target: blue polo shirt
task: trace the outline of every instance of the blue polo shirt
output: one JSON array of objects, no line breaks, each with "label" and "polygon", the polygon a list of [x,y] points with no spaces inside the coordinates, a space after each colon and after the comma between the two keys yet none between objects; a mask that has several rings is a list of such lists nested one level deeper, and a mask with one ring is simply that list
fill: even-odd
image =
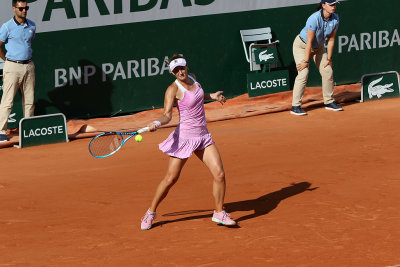
[{"label": "blue polo shirt", "polygon": [[34,22],[28,19],[26,19],[25,25],[22,25],[13,17],[12,19],[2,25],[0,29],[0,39],[5,45],[7,52],[5,56],[8,59],[17,61],[22,60],[28,60],[32,58],[32,49],[31,42],[34,38],[36,30],[36,26]]},{"label": "blue polo shirt", "polygon": [[310,15],[307,21],[305,26],[300,33],[301,39],[305,42],[307,42],[307,30],[314,31],[315,33],[315,38],[312,43],[312,49],[316,49],[324,45],[326,39],[329,38],[333,31],[338,29],[339,23],[339,18],[338,14],[334,13],[327,19],[324,18],[322,9]]}]

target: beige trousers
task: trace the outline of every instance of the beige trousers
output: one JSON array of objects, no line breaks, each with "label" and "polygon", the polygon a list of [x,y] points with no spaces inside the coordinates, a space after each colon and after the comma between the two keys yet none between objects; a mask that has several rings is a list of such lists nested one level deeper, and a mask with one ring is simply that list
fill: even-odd
[{"label": "beige trousers", "polygon": [[[322,88],[324,104],[329,104],[334,101],[333,96],[334,85],[333,78],[333,71],[330,65],[324,68],[327,63],[327,54],[326,50],[324,46],[320,47],[320,48],[311,50],[310,59],[312,58],[316,65],[321,75],[322,79]],[[299,72],[295,80],[293,92],[292,106],[298,106],[302,104],[302,100],[306,86],[308,78],[309,72],[309,68],[306,68]],[[293,54],[295,61],[296,66],[304,59],[306,44],[302,41],[298,35],[295,39],[293,45]]]},{"label": "beige trousers", "polygon": [[7,130],[7,126],[8,118],[11,112],[13,105],[15,95],[20,87],[22,93],[22,97],[23,113],[24,117],[32,117],[34,114],[34,97],[35,75],[35,66],[33,62],[26,64],[22,64],[6,61],[4,65],[3,74],[3,93],[0,106],[0,134],[6,134]]}]

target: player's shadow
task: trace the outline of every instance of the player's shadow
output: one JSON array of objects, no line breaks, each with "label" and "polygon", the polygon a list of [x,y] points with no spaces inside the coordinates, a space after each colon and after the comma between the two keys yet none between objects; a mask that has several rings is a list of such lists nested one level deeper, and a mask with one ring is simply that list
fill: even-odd
[{"label": "player's shadow", "polygon": [[311,183],[307,182],[301,182],[299,183],[293,183],[289,186],[268,194],[259,197],[255,199],[248,200],[228,203],[225,206],[227,212],[246,211],[253,211],[253,214],[246,215],[236,219],[237,222],[243,221],[264,215],[269,213],[277,207],[281,201],[288,198],[307,191],[313,191],[319,187],[310,188]]},{"label": "player's shadow", "polygon": [[[244,221],[250,219],[264,215],[266,215],[277,207],[281,201],[288,198],[307,191],[313,191],[319,187],[310,188],[312,183],[306,182],[301,182],[299,183],[294,183],[277,191],[263,195],[257,198],[253,199],[234,202],[229,203],[225,203],[225,208],[228,213],[239,211],[253,211],[253,213],[248,215],[243,216],[239,218],[235,218],[236,222]],[[167,220],[160,221],[153,224],[153,227],[161,226],[165,224],[170,223],[205,218],[209,218],[213,215],[208,212],[212,212],[212,210],[191,210],[187,211],[183,211],[165,214],[162,216],[169,217],[193,214],[189,216],[177,219]],[[204,213],[207,212],[207,214],[198,214],[199,213]],[[197,213],[198,215],[192,215]]]}]

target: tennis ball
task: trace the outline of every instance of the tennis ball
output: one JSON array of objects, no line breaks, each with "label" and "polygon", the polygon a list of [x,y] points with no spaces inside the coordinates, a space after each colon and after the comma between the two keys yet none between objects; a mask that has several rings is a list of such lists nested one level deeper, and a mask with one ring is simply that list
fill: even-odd
[{"label": "tennis ball", "polygon": [[135,138],[136,143],[137,142],[141,142],[143,138],[141,135],[136,135]]}]

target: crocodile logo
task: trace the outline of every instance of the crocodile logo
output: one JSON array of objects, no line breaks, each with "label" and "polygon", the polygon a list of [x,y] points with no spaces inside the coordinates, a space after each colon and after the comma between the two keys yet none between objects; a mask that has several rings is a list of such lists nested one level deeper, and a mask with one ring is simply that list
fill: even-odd
[{"label": "crocodile logo", "polygon": [[376,97],[381,98],[383,94],[393,92],[395,90],[389,87],[393,86],[393,83],[388,84],[384,85],[377,85],[383,78],[383,76],[379,78],[371,82],[368,86],[368,90],[369,98],[372,99],[374,95],[375,96],[378,96]]},{"label": "crocodile logo", "polygon": [[8,123],[12,123],[16,122],[16,119],[13,117],[17,114],[16,113],[12,113],[12,115],[11,113],[8,119]]},{"label": "crocodile logo", "polygon": [[259,54],[259,58],[260,62],[265,61],[266,63],[269,59],[273,59],[274,58],[273,53],[267,54],[265,54],[269,51],[267,50],[264,51]]}]

